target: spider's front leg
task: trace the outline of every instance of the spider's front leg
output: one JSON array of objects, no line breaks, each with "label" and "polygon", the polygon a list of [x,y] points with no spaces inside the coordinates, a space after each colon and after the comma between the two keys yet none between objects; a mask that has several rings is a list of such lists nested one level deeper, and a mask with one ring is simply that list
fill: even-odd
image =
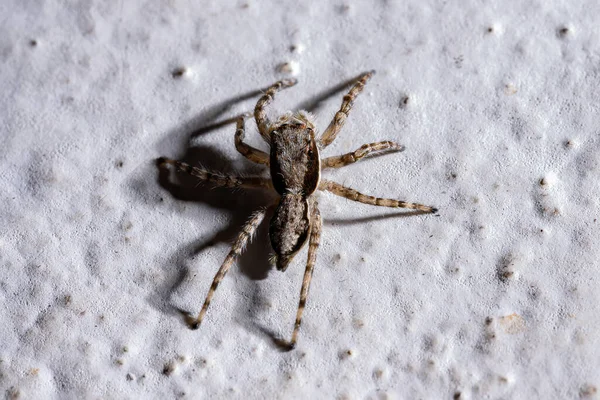
[{"label": "spider's front leg", "polygon": [[403,151],[405,147],[395,142],[387,141],[365,144],[355,151],[338,156],[329,157],[321,160],[321,168],[339,168],[356,162],[366,157],[373,155],[377,155],[382,152],[385,154],[396,151]]},{"label": "spider's front leg", "polygon": [[269,155],[266,153],[249,145],[244,142],[245,134],[245,116],[240,116],[237,120],[237,124],[235,136],[235,145],[238,152],[251,161],[260,164],[269,165]]},{"label": "spider's front leg", "polygon": [[300,296],[299,304],[291,340],[288,344],[288,348],[291,349],[295,348],[302,319],[302,315],[304,310],[312,277],[314,266],[316,262],[317,252],[320,242],[322,222],[320,212],[318,208],[318,204],[315,201],[313,208],[312,224],[310,233],[308,254],[307,263],[304,275]]},{"label": "spider's front leg", "polygon": [[319,141],[320,148],[324,148],[333,142],[339,132],[344,124],[353,105],[354,100],[363,89],[367,81],[371,78],[375,71],[371,71],[362,75],[348,93],[344,96],[342,104],[339,111],[335,115],[333,119],[322,135]]},{"label": "spider's front leg", "polygon": [[257,102],[254,113],[255,119],[258,126],[259,132],[263,138],[269,144],[270,140],[268,128],[271,123],[267,117],[265,108],[272,102],[276,92],[282,89],[292,87],[297,83],[297,79],[285,79],[277,82],[268,88],[264,95]]}]

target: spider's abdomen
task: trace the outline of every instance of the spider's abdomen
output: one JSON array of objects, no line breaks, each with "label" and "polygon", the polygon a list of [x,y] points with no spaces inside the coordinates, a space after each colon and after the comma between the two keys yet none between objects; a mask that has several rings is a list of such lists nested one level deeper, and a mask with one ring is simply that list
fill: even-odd
[{"label": "spider's abdomen", "polygon": [[302,247],[306,241],[310,230],[309,209],[308,201],[304,196],[295,194],[286,194],[281,197],[280,202],[270,222],[269,233],[272,247],[276,254],[276,263],[277,269],[284,271],[293,257]]},{"label": "spider's abdomen", "polygon": [[271,133],[270,168],[271,176],[275,190],[282,195],[286,193],[302,194],[307,196],[313,193],[318,186],[320,175],[320,162],[318,149],[312,129],[307,129],[306,126],[289,124],[281,126]]}]

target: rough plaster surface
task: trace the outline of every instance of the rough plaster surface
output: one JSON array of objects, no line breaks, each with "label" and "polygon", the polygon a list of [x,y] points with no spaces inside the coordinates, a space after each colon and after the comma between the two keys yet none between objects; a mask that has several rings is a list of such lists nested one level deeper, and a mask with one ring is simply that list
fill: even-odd
[{"label": "rough plaster surface", "polygon": [[[600,94],[598,2],[526,1],[341,1],[332,3],[239,1],[3,1],[0,5],[0,165],[1,211],[0,254],[0,387],[7,398],[308,398],[492,398],[595,398],[600,379],[598,265],[600,144],[597,119]],[[364,206],[325,193],[319,196],[324,221],[323,238],[297,350],[280,353],[272,340],[291,333],[303,272],[304,250],[284,275],[271,268],[265,228],[221,284],[200,331],[187,330],[176,308],[196,312],[236,233],[252,211],[271,200],[255,193],[208,190],[189,180],[159,172],[153,160],[162,155],[194,162],[216,170],[250,174],[262,171],[234,151],[232,125],[191,133],[252,109],[257,99],[252,93],[283,77],[296,76],[301,83],[278,95],[271,114],[301,107],[313,109],[322,130],[339,106],[344,91],[332,93],[339,84],[370,68],[378,72],[358,99],[345,128],[325,155],[343,153],[377,140],[395,140],[407,146],[406,152],[371,159],[326,175],[367,193],[437,205],[441,216],[399,216],[397,211]],[[253,123],[248,123],[250,143],[263,147]]]}]

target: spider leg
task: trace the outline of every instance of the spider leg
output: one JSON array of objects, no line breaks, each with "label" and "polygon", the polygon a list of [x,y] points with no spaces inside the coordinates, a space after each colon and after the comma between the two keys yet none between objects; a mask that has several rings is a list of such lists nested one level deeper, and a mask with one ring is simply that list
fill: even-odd
[{"label": "spider leg", "polygon": [[362,75],[359,79],[346,95],[344,96],[342,104],[339,111],[337,112],[327,128],[323,133],[319,141],[320,145],[320,148],[324,148],[333,142],[339,132],[344,124],[353,105],[354,100],[363,89],[367,81],[371,78],[375,71],[371,71]]},{"label": "spider leg", "polygon": [[324,190],[353,201],[371,205],[395,208],[406,208],[413,209],[429,213],[435,213],[439,210],[433,207],[420,204],[407,202],[393,199],[380,198],[363,194],[353,189],[332,181],[322,180],[319,186],[319,190]]},{"label": "spider leg", "polygon": [[293,331],[291,339],[289,343],[289,348],[292,349],[296,346],[298,334],[301,324],[302,316],[305,306],[310,284],[317,255],[317,251],[320,241],[322,221],[319,209],[316,201],[313,205],[313,216],[309,242],[308,257],[302,285],[300,295],[300,299]]},{"label": "spider leg", "polygon": [[337,156],[329,157],[321,160],[321,168],[339,168],[356,162],[365,157],[383,152],[386,154],[393,151],[403,151],[405,147],[395,142],[387,141],[382,141],[363,145],[358,149],[356,151]]},{"label": "spider leg", "polygon": [[255,119],[258,126],[259,132],[265,141],[270,142],[270,137],[268,129],[271,122],[267,117],[265,108],[272,102],[276,92],[282,89],[292,87],[297,83],[297,79],[285,79],[277,82],[267,89],[263,96],[257,102],[254,113]]},{"label": "spider leg", "polygon": [[263,220],[267,211],[268,210],[264,209],[254,213],[247,223],[244,226],[235,241],[230,251],[214,278],[211,286],[206,297],[205,301],[201,310],[196,318],[186,315],[186,322],[191,329],[197,329],[200,325],[212,300],[214,294],[219,284],[233,264],[236,259],[242,252],[258,227]]},{"label": "spider leg", "polygon": [[213,173],[201,168],[191,166],[187,163],[162,157],[158,161],[159,165],[163,166],[167,164],[175,166],[180,170],[200,179],[200,183],[212,184],[216,187],[235,188],[272,188],[272,184],[270,178],[256,177],[242,177],[227,175],[222,175]]},{"label": "spider leg", "polygon": [[251,161],[260,164],[269,165],[269,155],[266,153],[249,145],[244,142],[245,134],[245,118],[246,117],[242,116],[237,119],[237,124],[235,136],[235,146],[239,153]]}]

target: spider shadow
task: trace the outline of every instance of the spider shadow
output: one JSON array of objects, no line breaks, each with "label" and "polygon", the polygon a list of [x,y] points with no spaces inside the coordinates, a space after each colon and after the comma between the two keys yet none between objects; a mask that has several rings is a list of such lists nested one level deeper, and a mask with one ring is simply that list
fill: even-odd
[{"label": "spider shadow", "polygon": [[[210,247],[225,242],[232,243],[246,221],[253,212],[272,203],[273,199],[263,191],[241,191],[234,193],[229,189],[213,188],[205,185],[199,186],[196,178],[162,168],[157,164],[158,175],[157,183],[175,198],[182,201],[205,204],[212,208],[221,210],[230,215],[229,224],[210,237],[192,241],[179,247],[169,259],[167,270],[172,270],[175,265],[175,272],[160,285],[148,299],[152,306],[167,314],[186,314],[181,310],[172,304],[171,296],[184,282],[192,272],[186,265],[193,257]],[[254,90],[218,103],[166,133],[165,138],[158,142],[159,151],[170,147],[174,137],[176,142],[183,143],[185,147],[178,152],[184,155],[177,158],[193,166],[201,164],[207,169],[227,174],[239,174],[241,171],[233,171],[232,166],[233,161],[214,147],[194,144],[194,139],[234,123],[238,116],[220,119],[225,114],[231,113],[237,104],[259,96],[263,91]],[[253,279],[264,279],[269,272],[267,245],[259,246],[265,241],[257,241],[247,246],[246,257],[241,258],[237,264],[245,275]],[[258,174],[264,171],[262,167],[248,165],[242,170],[242,174]],[[264,230],[259,229],[257,233],[264,235]],[[233,137],[234,128],[229,135]]]},{"label": "spider shadow", "polygon": [[[239,190],[235,191],[198,184],[197,178],[162,167],[157,166],[159,171],[158,181],[159,185],[171,194],[176,200],[208,205],[209,207],[226,213],[229,217],[227,225],[209,237],[193,241],[180,248],[170,260],[170,265],[177,265],[177,274],[158,291],[160,296],[166,303],[171,312],[184,312],[172,305],[170,300],[171,294],[179,288],[192,272],[185,264],[208,248],[223,243],[232,244],[235,240],[252,213],[259,209],[264,208],[275,202],[276,196],[264,190]],[[257,240],[250,243],[246,248],[243,255],[236,260],[236,264],[243,274],[253,280],[258,280],[266,278],[271,267],[268,261],[269,253],[269,242],[264,240]],[[186,154],[179,159],[191,165],[198,165],[201,159],[203,168],[227,174],[240,174],[231,170],[231,160],[211,146],[195,146],[189,148]],[[256,231],[256,237],[268,237],[264,222]],[[256,174],[256,169],[247,168],[242,174]]]},{"label": "spider shadow", "polygon": [[[195,139],[203,135],[211,132],[228,125],[234,124],[239,116],[243,115],[250,116],[252,112],[247,112],[235,115],[229,118],[218,120],[221,116],[230,112],[236,104],[258,97],[265,92],[270,87],[268,86],[261,89],[250,91],[238,96],[223,101],[211,107],[167,134],[166,137],[179,136],[183,134],[189,135],[188,145]],[[332,87],[324,90],[316,95],[300,103],[295,109],[304,110],[314,113],[318,111],[326,100],[346,90],[363,75],[359,74]]]},{"label": "spider shadow", "polygon": [[[225,100],[210,107],[172,130],[165,135],[163,140],[158,146],[161,150],[167,147],[167,142],[171,141],[173,137],[188,137],[187,141],[187,147],[182,149],[181,152],[185,152],[187,148],[191,146],[194,139],[234,123],[240,115],[239,113],[229,118],[221,119],[224,114],[230,114],[237,104],[256,98],[261,95],[263,91],[259,89],[247,92],[243,94]],[[233,128],[230,135],[233,136]],[[181,143],[186,143],[183,139]]]},{"label": "spider shadow", "polygon": [[288,352],[294,350],[295,346],[292,346],[289,341],[282,338],[278,335],[272,330],[261,325],[254,323],[253,326],[255,329],[271,339],[273,345],[278,351],[283,352]]},{"label": "spider shadow", "polygon": [[422,215],[431,215],[431,213],[424,211],[411,211],[399,212],[387,214],[383,214],[364,217],[356,218],[350,218],[346,219],[342,218],[325,218],[324,221],[325,222],[332,225],[347,225],[360,224],[384,220],[394,218],[403,218]]},{"label": "spider shadow", "polygon": [[[316,113],[323,105],[325,101],[334,96],[348,90],[351,85],[355,83],[363,74],[362,73],[350,79],[348,79],[334,86],[323,91],[303,102],[298,105],[297,110],[305,110],[312,113]],[[333,118],[333,114],[329,117]],[[341,98],[340,103],[341,105]]]}]

